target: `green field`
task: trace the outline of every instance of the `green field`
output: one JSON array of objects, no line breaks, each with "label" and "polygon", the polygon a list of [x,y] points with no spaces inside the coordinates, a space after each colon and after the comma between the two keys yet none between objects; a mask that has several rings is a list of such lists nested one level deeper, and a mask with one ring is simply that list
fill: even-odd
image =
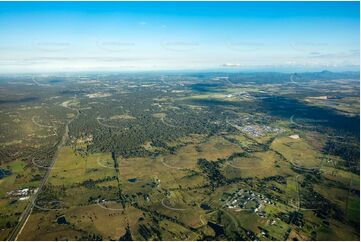
[{"label": "green field", "polygon": [[143,74],[123,74],[48,76],[39,76],[36,85],[29,76],[13,76],[13,80],[30,85],[9,84],[8,79],[0,76],[0,131],[0,239],[39,240],[276,240],[359,240],[359,112],[359,82],[353,73],[298,73],[299,87],[289,83],[290,75],[286,73],[233,73],[224,78],[218,73],[160,75],[156,73]]}]

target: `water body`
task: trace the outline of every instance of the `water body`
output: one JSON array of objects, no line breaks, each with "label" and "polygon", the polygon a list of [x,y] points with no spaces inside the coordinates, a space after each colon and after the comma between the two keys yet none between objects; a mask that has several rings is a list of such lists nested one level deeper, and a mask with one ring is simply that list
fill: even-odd
[{"label": "water body", "polygon": [[212,222],[208,221],[207,225],[209,226],[214,230],[215,234],[216,237],[222,235],[224,235],[224,230],[223,226],[220,225]]},{"label": "water body", "polygon": [[210,210],[211,209],[209,205],[205,204],[202,203],[200,206],[202,209],[206,210]]},{"label": "water body", "polygon": [[59,216],[61,217],[58,217],[56,221],[57,221],[58,224],[68,224],[68,223],[65,217],[63,216]]},{"label": "water body", "polygon": [[11,170],[6,169],[2,168],[0,168],[0,179],[4,178],[5,177],[13,175],[12,174]]}]

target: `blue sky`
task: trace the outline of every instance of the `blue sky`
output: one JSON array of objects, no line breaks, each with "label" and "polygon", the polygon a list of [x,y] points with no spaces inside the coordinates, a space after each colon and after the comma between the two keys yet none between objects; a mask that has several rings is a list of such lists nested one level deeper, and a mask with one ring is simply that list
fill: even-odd
[{"label": "blue sky", "polygon": [[0,72],[96,71],[179,70],[262,70],[285,71],[310,70],[359,70],[359,45],[360,25],[359,2],[0,2]]}]

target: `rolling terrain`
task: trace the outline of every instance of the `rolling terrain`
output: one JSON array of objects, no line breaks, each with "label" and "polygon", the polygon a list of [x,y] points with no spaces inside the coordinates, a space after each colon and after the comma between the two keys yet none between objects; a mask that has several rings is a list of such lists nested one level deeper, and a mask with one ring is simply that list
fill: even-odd
[{"label": "rolling terrain", "polygon": [[359,240],[360,179],[359,172],[360,107],[359,74],[351,72],[339,73],[325,71],[310,73],[149,73],[128,74],[108,73],[79,73],[51,75],[0,75],[0,232],[0,240]]}]

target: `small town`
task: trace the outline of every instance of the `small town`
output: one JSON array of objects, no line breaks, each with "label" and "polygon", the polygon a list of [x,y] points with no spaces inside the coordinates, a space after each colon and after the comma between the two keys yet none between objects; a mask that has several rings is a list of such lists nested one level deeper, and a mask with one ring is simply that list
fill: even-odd
[{"label": "small town", "polygon": [[23,188],[24,189],[14,190],[6,193],[7,196],[14,199],[17,199],[21,201],[29,199],[31,194],[37,192],[37,189]]},{"label": "small town", "polygon": [[246,210],[255,212],[258,216],[263,217],[265,217],[265,213],[262,210],[263,205],[266,204],[271,204],[271,202],[268,198],[261,194],[256,194],[254,191],[250,190],[238,189],[240,190],[235,191],[229,199],[225,202],[224,206],[230,209],[234,209],[236,211]]}]

